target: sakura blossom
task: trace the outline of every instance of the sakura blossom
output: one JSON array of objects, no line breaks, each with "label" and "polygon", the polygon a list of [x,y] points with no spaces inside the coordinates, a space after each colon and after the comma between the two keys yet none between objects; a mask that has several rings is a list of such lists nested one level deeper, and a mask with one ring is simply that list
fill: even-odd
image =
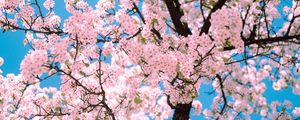
[{"label": "sakura blossom", "polygon": [[[271,100],[266,94],[270,91],[276,93],[290,91],[289,94],[299,97],[300,93],[300,82],[299,78],[300,60],[299,50],[300,46],[300,3],[296,0],[290,1],[291,5],[282,7],[282,0],[174,0],[98,0],[93,4],[87,0],[64,0],[64,8],[59,8],[61,12],[65,12],[68,16],[63,16],[55,11],[61,1],[55,0],[0,0],[0,30],[5,33],[24,32],[24,40],[15,40],[30,49],[24,57],[20,65],[20,74],[4,74],[0,71],[0,119],[60,119],[65,120],[69,119],[82,120],[88,119],[129,120],[135,119],[140,120],[154,119],[161,120],[169,119],[180,120],[188,120],[196,116],[207,119],[225,120],[238,119],[252,119],[252,115],[258,115],[263,119],[300,119],[300,107],[288,98],[283,101]],[[42,87],[41,82],[49,80],[57,75],[61,81],[58,87]],[[201,99],[207,94],[212,96],[210,105],[205,104]],[[0,70],[9,60],[0,55]],[[273,21],[283,18],[282,26],[278,27]],[[213,89],[202,91],[205,85],[209,85]]]}]

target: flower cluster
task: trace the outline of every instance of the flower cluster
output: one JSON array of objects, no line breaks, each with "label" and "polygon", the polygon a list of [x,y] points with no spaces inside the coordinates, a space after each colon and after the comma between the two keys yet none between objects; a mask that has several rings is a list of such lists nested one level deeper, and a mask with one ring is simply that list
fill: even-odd
[{"label": "flower cluster", "polygon": [[296,107],[292,112],[295,116],[300,116],[300,108]]},{"label": "flower cluster", "polygon": [[47,52],[44,50],[35,50],[37,51],[32,51],[28,54],[26,55],[24,59],[21,63],[20,67],[21,73],[24,77],[24,79],[30,83],[34,82],[37,79],[35,78],[47,71],[46,67],[44,66],[43,65],[47,63],[48,59]]},{"label": "flower cluster", "polygon": [[[43,7],[35,0],[0,0],[0,28],[6,32],[12,30],[20,30],[26,33],[24,44],[32,49],[25,57],[20,66],[21,75],[8,74],[4,77],[0,73],[0,119],[141,119],[167,119],[172,115],[181,110],[193,110],[195,115],[203,114],[205,118],[214,119],[243,119],[250,119],[251,114],[260,114],[263,118],[280,119],[290,119],[292,114],[296,117],[300,115],[298,106],[292,112],[284,109],[293,109],[292,102],[285,100],[283,104],[277,101],[270,102],[264,94],[269,86],[265,81],[272,80],[274,90],[281,90],[290,87],[296,95],[300,95],[299,71],[300,67],[299,42],[295,38],[299,38],[299,4],[294,1],[292,7],[285,7],[284,12],[288,16],[288,20],[278,32],[272,22],[274,18],[279,17],[277,7],[279,0],[268,1],[238,0],[231,0],[227,1],[217,0],[192,1],[180,0],[147,0],[143,1],[135,0],[101,0],[94,2],[94,8],[88,0],[65,0],[66,12],[71,13],[66,20],[55,13],[54,0],[44,0]],[[198,97],[203,97],[200,90],[202,83],[210,84],[212,91],[204,91],[213,93],[214,97],[209,109],[205,109]],[[60,88],[45,87],[41,89],[40,82],[58,74],[61,80]],[[0,58],[0,67],[4,60]],[[188,115],[190,112],[180,112]],[[44,14],[44,7],[48,13]]]},{"label": "flower cluster", "polygon": [[222,9],[218,10],[212,14],[211,19],[210,21],[212,25],[210,30],[213,37],[215,41],[214,41],[217,46],[219,47],[234,46],[239,52],[243,52],[244,47],[244,43],[241,38],[239,30],[240,32],[242,29],[242,21],[238,9],[230,9],[223,7]]}]

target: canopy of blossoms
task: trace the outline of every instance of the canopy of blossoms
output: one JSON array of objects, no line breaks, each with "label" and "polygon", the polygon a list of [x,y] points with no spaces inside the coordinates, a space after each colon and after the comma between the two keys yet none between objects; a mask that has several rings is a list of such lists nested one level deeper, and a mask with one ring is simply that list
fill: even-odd
[{"label": "canopy of blossoms", "polygon": [[[4,32],[22,31],[26,33],[23,43],[31,48],[20,64],[21,73],[17,75],[9,74],[0,76],[0,119],[64,119],[81,120],[85,119],[108,120],[127,120],[163,119],[188,120],[192,114],[201,115],[208,119],[250,119],[251,114],[259,114],[265,119],[300,119],[300,105],[294,105],[288,100],[282,103],[277,101],[267,102],[267,96],[262,95],[269,89],[280,90],[290,88],[295,95],[300,95],[300,82],[299,78],[300,60],[300,4],[298,0],[292,0],[292,6],[284,6],[283,13],[287,18],[281,27],[272,24],[273,20],[282,16],[276,7],[280,5],[281,0],[139,0],[100,0],[94,5],[89,4],[87,0],[64,0],[66,10],[70,15],[65,20],[54,12],[55,0],[0,0],[0,29]],[[214,101],[209,109],[203,109],[202,102],[197,98],[201,97],[200,88],[202,84],[212,84],[216,96],[210,101]],[[60,89],[52,87],[41,88],[39,83],[57,75],[61,77]],[[265,81],[272,81],[273,88],[267,88]],[[0,66],[5,62],[1,57]]]}]

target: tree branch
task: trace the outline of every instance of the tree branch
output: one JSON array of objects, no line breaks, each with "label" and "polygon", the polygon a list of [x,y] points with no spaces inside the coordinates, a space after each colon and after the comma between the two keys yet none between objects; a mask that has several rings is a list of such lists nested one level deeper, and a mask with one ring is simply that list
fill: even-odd
[{"label": "tree branch", "polygon": [[299,39],[300,37],[300,35],[294,35],[292,36],[286,36],[274,37],[262,39],[254,40],[250,40],[248,39],[246,43],[245,41],[245,45],[247,46],[253,44],[269,44],[277,42],[290,42],[285,40],[294,39]]},{"label": "tree branch", "polygon": [[202,27],[199,35],[201,36],[204,32],[205,33],[207,34],[211,25],[210,21],[212,13],[213,13],[219,9],[222,8],[223,4],[224,6],[226,2],[226,0],[218,0],[218,1],[214,6],[208,16],[204,22],[203,26]]},{"label": "tree branch", "polygon": [[181,18],[184,14],[181,9],[180,6],[180,2],[179,4],[178,0],[164,0],[164,3],[165,1],[167,7],[173,23],[175,27],[176,31],[179,35],[185,36],[185,37],[191,34],[192,34],[189,28],[188,27],[187,23],[181,22],[180,20]]},{"label": "tree branch", "polygon": [[[218,73],[216,76],[219,81],[220,87],[222,93],[222,97],[224,101],[224,103],[222,108],[220,112],[220,115],[223,115],[225,111],[227,105],[227,101],[224,90],[223,82],[221,77]],[[217,120],[220,118],[218,116]]]}]

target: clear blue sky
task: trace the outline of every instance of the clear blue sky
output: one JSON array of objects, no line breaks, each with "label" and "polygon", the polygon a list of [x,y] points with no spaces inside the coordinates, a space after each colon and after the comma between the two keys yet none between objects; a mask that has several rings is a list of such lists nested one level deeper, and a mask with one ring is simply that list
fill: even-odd
[{"label": "clear blue sky", "polygon": [[[22,60],[29,49],[29,47],[23,45],[24,36],[25,36],[24,32],[20,31],[16,31],[18,32],[6,32],[4,33],[0,32],[0,56],[4,58],[5,62],[3,66],[2,65],[0,69],[2,69],[4,76],[8,73],[20,74],[19,68],[21,68],[19,66]],[[300,107],[300,97],[292,94],[292,90],[290,88],[285,90],[280,91],[276,91],[272,90],[272,84],[268,80],[267,85],[267,90],[268,91],[263,94],[267,97],[268,102],[275,100],[282,102],[285,100],[291,100],[294,105]],[[204,92],[209,92],[213,89],[211,85],[203,85],[201,86],[200,95],[200,99],[202,103],[204,108],[209,108],[212,103],[212,100],[215,95],[214,94],[210,95],[209,95]],[[55,13],[60,16],[63,18],[61,19],[65,19],[71,14],[68,14],[65,10],[64,4],[63,0],[55,0],[56,4],[54,8]],[[42,83],[42,87],[52,86],[55,87],[59,88],[59,81],[60,81],[58,76],[54,77],[50,78],[52,79],[47,80]],[[291,6],[291,1],[293,0],[283,0],[286,2],[282,2],[280,6],[278,7],[281,13],[282,6],[286,5]],[[275,26],[281,26],[283,22],[283,18],[279,19],[278,19],[273,22]],[[203,116],[191,116],[193,120],[203,119]],[[256,115],[253,115],[252,118],[254,119],[260,118]],[[94,1],[89,3],[91,4],[95,4],[97,0],[92,0]]]}]

